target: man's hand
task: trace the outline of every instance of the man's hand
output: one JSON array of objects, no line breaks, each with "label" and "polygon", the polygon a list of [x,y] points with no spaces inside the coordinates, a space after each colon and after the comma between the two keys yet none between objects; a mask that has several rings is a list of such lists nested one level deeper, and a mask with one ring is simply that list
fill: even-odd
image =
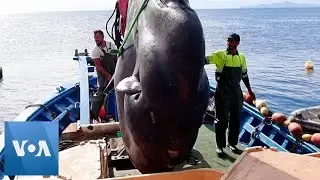
[{"label": "man's hand", "polygon": [[253,92],[251,88],[249,88],[248,91],[249,95],[251,96],[253,100],[256,100],[255,94]]}]

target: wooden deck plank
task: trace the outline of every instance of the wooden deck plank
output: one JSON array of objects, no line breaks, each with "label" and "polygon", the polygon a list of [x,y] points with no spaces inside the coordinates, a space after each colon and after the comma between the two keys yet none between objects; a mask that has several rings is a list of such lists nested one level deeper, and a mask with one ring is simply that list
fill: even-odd
[{"label": "wooden deck plank", "polygon": [[82,145],[78,146],[65,150],[60,153],[59,162],[59,174],[62,176],[66,177],[70,177],[73,179],[97,179],[100,175],[100,164],[99,147],[95,144],[86,143],[85,145],[81,146]]},{"label": "wooden deck plank", "polygon": [[110,180],[219,180],[223,175],[223,173],[219,171],[211,169],[205,168],[201,169],[198,169],[188,170],[177,172],[169,172],[161,173],[147,174],[135,176],[126,177],[114,178],[110,178]]},{"label": "wooden deck plank", "polygon": [[305,155],[310,156],[320,158],[320,153],[318,152],[319,153],[314,153],[307,154]]},{"label": "wooden deck plank", "polygon": [[63,151],[59,152],[59,177],[55,177],[53,176],[49,177],[35,176],[19,176],[18,179],[24,179],[22,180],[33,179],[33,180],[40,179],[77,179],[86,179],[86,180],[99,178],[100,174],[100,164],[99,147],[95,144],[86,143],[86,144],[70,148]]},{"label": "wooden deck plank", "polygon": [[237,180],[239,179],[254,180],[258,179],[263,180],[275,179],[288,180],[302,180],[306,179],[311,180],[318,180],[320,176],[320,172],[318,171],[318,167],[320,163],[320,159],[313,157],[309,156],[290,153],[282,152],[277,152],[269,150],[261,150],[263,151],[252,152],[248,152],[243,156],[239,160],[233,167],[230,172],[224,175],[220,180]]}]

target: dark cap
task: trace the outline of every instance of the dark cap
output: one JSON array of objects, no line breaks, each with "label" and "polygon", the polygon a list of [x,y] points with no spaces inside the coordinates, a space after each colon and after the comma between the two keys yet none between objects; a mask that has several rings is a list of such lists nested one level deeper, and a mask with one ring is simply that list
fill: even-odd
[{"label": "dark cap", "polygon": [[240,36],[238,34],[234,33],[230,34],[228,37],[228,41],[230,39],[234,40],[238,42],[240,42]]},{"label": "dark cap", "polygon": [[95,30],[94,33],[95,36],[98,32],[99,33],[103,36],[104,36],[104,34],[102,30]]}]

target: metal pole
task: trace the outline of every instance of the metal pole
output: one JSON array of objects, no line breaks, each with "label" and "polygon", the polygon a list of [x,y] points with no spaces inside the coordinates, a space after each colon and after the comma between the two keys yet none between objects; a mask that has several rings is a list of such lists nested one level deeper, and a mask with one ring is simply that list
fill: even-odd
[{"label": "metal pole", "polygon": [[[89,104],[89,87],[88,76],[88,72],[87,59],[86,61],[87,56],[79,56],[80,74],[81,77],[80,82],[80,124],[90,124],[89,115],[90,115]],[[80,128],[78,125],[78,129]]]}]

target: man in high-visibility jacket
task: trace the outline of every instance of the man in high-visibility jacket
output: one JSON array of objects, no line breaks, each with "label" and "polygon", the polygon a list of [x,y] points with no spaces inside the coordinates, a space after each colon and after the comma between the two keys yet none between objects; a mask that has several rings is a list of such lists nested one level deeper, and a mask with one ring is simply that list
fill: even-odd
[{"label": "man in high-visibility jacket", "polygon": [[217,120],[215,124],[216,140],[217,147],[216,151],[218,155],[223,155],[223,150],[226,146],[226,130],[228,126],[228,120],[229,122],[228,148],[236,153],[241,151],[237,148],[240,125],[240,120],[242,112],[243,100],[243,95],[240,84],[241,80],[242,80],[247,88],[250,95],[255,100],[255,96],[251,89],[247,72],[246,59],[243,53],[240,52],[236,49],[240,42],[240,35],[233,33],[228,38],[228,48],[223,50],[216,51],[206,58],[207,63],[214,64],[216,65],[216,69],[215,76],[217,83],[216,91],[214,97],[215,98],[216,114]]}]

